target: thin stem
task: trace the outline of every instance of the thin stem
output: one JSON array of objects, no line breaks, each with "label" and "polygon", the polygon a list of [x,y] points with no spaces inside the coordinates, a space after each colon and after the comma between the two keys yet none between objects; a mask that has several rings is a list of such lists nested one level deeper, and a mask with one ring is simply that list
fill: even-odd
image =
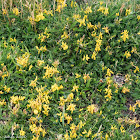
[{"label": "thin stem", "polygon": [[22,0],[20,0],[21,6],[21,19],[22,17],[23,11]]}]

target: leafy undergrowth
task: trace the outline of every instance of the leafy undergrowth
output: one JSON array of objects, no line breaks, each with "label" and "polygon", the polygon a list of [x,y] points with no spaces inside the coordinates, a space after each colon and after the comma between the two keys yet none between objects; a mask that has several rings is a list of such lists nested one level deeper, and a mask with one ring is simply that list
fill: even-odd
[{"label": "leafy undergrowth", "polygon": [[35,140],[40,139],[85,139],[126,140],[140,138],[139,128],[140,110],[140,57],[140,12],[138,8],[139,2],[133,12],[129,3],[119,3],[116,5],[109,4],[107,5],[103,2],[88,4],[82,6],[73,1],[65,4],[63,0],[57,0],[56,5],[51,6],[52,10],[48,9],[42,9],[41,5],[36,5],[33,17],[26,11],[22,13],[21,9],[15,7],[10,12],[6,8],[1,10],[0,15],[1,28],[0,31],[0,127],[0,139],[10,138],[16,139],[20,138],[25,139],[31,139]]}]

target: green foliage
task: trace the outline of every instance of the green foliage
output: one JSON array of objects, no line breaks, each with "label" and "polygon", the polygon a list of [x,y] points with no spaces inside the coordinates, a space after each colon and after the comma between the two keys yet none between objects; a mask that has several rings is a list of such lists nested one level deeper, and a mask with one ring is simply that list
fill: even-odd
[{"label": "green foliage", "polygon": [[[18,140],[19,135],[23,138],[32,139],[105,139],[116,139],[120,140],[133,139],[140,136],[139,130],[140,98],[140,70],[140,11],[129,2],[123,6],[121,2],[116,4],[116,2],[108,3],[93,3],[90,1],[84,5],[68,1],[65,6],[59,1],[54,1],[55,3],[45,0],[42,12],[40,6],[35,4],[34,19],[27,9],[23,13],[23,18],[19,12],[16,16],[13,11],[7,11],[7,14],[0,12],[0,139],[8,136]],[[137,6],[139,4],[136,0]]]}]

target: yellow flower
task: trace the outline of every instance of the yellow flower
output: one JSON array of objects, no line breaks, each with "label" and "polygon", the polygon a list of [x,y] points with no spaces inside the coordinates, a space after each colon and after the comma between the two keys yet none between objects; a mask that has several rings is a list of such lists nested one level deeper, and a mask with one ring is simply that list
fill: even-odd
[{"label": "yellow flower", "polygon": [[29,71],[32,69],[33,65],[30,65],[29,67]]},{"label": "yellow flower", "polygon": [[56,82],[61,81],[62,80],[62,76],[58,76],[60,77],[55,77]]},{"label": "yellow flower", "polygon": [[125,93],[130,92],[130,89],[129,89],[124,86],[122,90],[122,93]]},{"label": "yellow flower", "polygon": [[14,8],[13,11],[13,12],[15,15],[19,15],[20,12],[19,12],[18,8]]},{"label": "yellow flower", "polygon": [[135,139],[133,135],[131,135],[131,137],[132,139],[130,140],[137,140],[137,136]]},{"label": "yellow flower", "polygon": [[14,39],[12,38],[11,37],[9,42],[15,42],[16,43],[17,42],[15,36]]},{"label": "yellow flower", "polygon": [[67,50],[68,49],[68,45],[66,43],[62,42],[61,48],[62,46],[63,50]]},{"label": "yellow flower", "polygon": [[35,79],[36,80],[32,80],[29,86],[32,86],[33,88],[36,87],[37,77],[37,75]]},{"label": "yellow flower", "polygon": [[38,114],[38,110],[35,109],[34,112],[35,116],[36,115]]},{"label": "yellow flower", "polygon": [[81,128],[87,123],[83,123],[81,120],[78,125],[80,129]]},{"label": "yellow flower", "polygon": [[105,8],[104,14],[107,16],[108,13],[109,15],[108,9],[109,8]]},{"label": "yellow flower", "polygon": [[106,8],[102,6],[101,5],[97,11],[101,11],[103,13],[105,9]]},{"label": "yellow flower", "polygon": [[27,67],[28,62],[30,55],[30,53],[29,55],[26,51],[25,54],[21,55],[23,56],[21,57],[16,58],[18,65],[22,66],[23,68],[26,67]]},{"label": "yellow flower", "polygon": [[134,112],[135,112],[136,106],[137,105],[131,106],[131,103],[129,109],[130,110]]},{"label": "yellow flower", "polygon": [[62,38],[66,39],[69,38],[68,34],[64,31],[63,35],[61,35],[61,39]]},{"label": "yellow flower", "polygon": [[87,23],[87,28],[89,29],[94,27],[95,26],[91,24],[91,22]]},{"label": "yellow flower", "polygon": [[53,11],[52,10],[48,10],[48,12],[45,8],[44,12],[46,15],[50,15],[53,16]]},{"label": "yellow flower", "polygon": [[0,106],[5,105],[6,105],[5,99],[1,100],[0,98]]},{"label": "yellow flower", "polygon": [[2,90],[1,92],[0,90],[0,94],[3,94]]},{"label": "yellow flower", "polygon": [[90,56],[89,58],[87,54],[86,57],[84,54],[83,61],[86,59],[87,62],[90,58]]},{"label": "yellow flower", "polygon": [[110,98],[105,100],[108,100],[106,101],[111,100],[112,96],[111,97],[112,93],[110,92],[112,92],[110,88],[108,87],[109,88],[105,88],[105,93],[106,93],[108,94],[104,97],[106,98]]},{"label": "yellow flower", "polygon": [[134,71],[134,73],[139,72],[139,67],[137,65],[136,68]]},{"label": "yellow flower", "polygon": [[87,132],[84,128],[84,132],[83,130],[82,134],[86,134]]},{"label": "yellow flower", "polygon": [[69,136],[67,132],[64,136],[65,140],[69,140]]},{"label": "yellow flower", "polygon": [[109,135],[106,133],[105,138],[105,140],[108,140]]},{"label": "yellow flower", "polygon": [[42,12],[37,15],[36,16],[35,21],[38,22],[41,20],[45,19],[45,17],[44,17]]},{"label": "yellow flower", "polygon": [[94,104],[92,104],[88,106],[87,109],[91,114],[96,113],[98,110],[97,106]]},{"label": "yellow flower", "polygon": [[136,106],[137,104],[140,109],[140,100],[136,100]]},{"label": "yellow flower", "polygon": [[96,55],[98,54],[94,51],[91,58],[94,60],[96,60]]},{"label": "yellow flower", "polygon": [[99,2],[101,6],[104,2],[103,1],[99,1]]},{"label": "yellow flower", "polygon": [[125,55],[127,59],[128,58],[131,56],[131,55],[129,51],[125,51],[124,57]]},{"label": "yellow flower", "polygon": [[89,8],[89,6],[85,9],[84,13],[87,14],[92,13],[91,6]]},{"label": "yellow flower", "polygon": [[75,109],[75,106],[77,106],[71,103],[67,108],[66,110],[70,110],[71,112],[72,114]]},{"label": "yellow flower", "polygon": [[[38,50],[38,54],[40,54],[40,51],[44,52],[48,50],[47,49],[45,45],[43,48],[43,45],[40,49],[37,45],[36,48]],[[41,40],[41,41],[45,41],[42,37]],[[39,37],[39,39],[40,39],[40,38]]]},{"label": "yellow flower", "polygon": [[89,137],[90,136],[92,132],[91,128],[90,128],[86,136],[87,137]]},{"label": "yellow flower", "polygon": [[101,29],[104,29],[106,33],[109,33],[108,27],[105,27]]},{"label": "yellow flower", "polygon": [[74,95],[72,94],[74,93],[70,93],[67,98],[66,101],[67,102],[71,102],[69,101],[73,100]]},{"label": "yellow flower", "polygon": [[52,93],[53,92],[55,91],[58,90],[58,86],[55,82],[55,84],[51,86]]},{"label": "yellow flower", "polygon": [[59,105],[62,106],[65,104],[65,100],[63,95],[61,98],[60,96],[60,100]]},{"label": "yellow flower", "polygon": [[44,60],[39,60],[38,59],[37,64],[39,67],[43,64],[44,64]]},{"label": "yellow flower", "polygon": [[107,72],[107,74],[106,75],[110,77],[112,73],[113,74],[114,74],[113,71],[111,71],[108,67]]},{"label": "yellow flower", "polygon": [[75,73],[76,78],[78,78],[82,76],[77,73]]},{"label": "yellow flower", "polygon": [[10,88],[8,88],[5,84],[4,88],[4,92],[5,90],[8,94],[10,92]]},{"label": "yellow flower", "polygon": [[84,74],[83,80],[84,78],[84,83],[86,83],[86,81],[91,79],[89,75],[90,74]]},{"label": "yellow flower", "polygon": [[111,128],[113,131],[117,129],[116,126],[115,124],[115,126],[111,125]]},{"label": "yellow flower", "polygon": [[25,130],[24,132],[22,127],[20,131],[20,136],[24,136],[25,134]]},{"label": "yellow flower", "polygon": [[67,121],[67,124],[70,124],[70,122],[72,119],[72,117],[68,115],[66,116],[65,117]]},{"label": "yellow flower", "polygon": [[115,16],[119,16],[119,12],[115,14],[117,15]]},{"label": "yellow flower", "polygon": [[43,68],[46,69],[45,76],[43,76],[43,80],[45,78],[49,78],[53,76],[55,74],[60,72],[57,70],[57,68],[50,67],[48,64],[46,67]]},{"label": "yellow flower", "polygon": [[82,16],[78,14],[74,14],[73,17],[75,20],[82,18],[80,17]]},{"label": "yellow flower", "polygon": [[45,104],[43,105],[44,111],[41,111],[47,116],[48,116],[49,110],[52,108],[48,107],[50,106]]},{"label": "yellow flower", "polygon": [[81,19],[76,20],[80,23],[79,26],[80,28],[83,24],[83,26],[86,26],[85,22],[85,18]]},{"label": "yellow flower", "polygon": [[7,10],[6,9],[2,9],[3,13],[3,15],[6,15],[7,14]]},{"label": "yellow flower", "polygon": [[77,96],[76,101],[79,101],[79,97],[78,98]]},{"label": "yellow flower", "polygon": [[137,48],[136,47],[132,47],[131,53],[137,53]]},{"label": "yellow flower", "polygon": [[43,34],[44,33],[39,34],[38,40],[39,39],[41,42],[45,42],[46,36],[44,35]]},{"label": "yellow flower", "polygon": [[74,85],[72,90],[74,93],[74,91],[78,92],[78,90],[79,86]]},{"label": "yellow flower", "polygon": [[140,19],[140,15],[137,16],[138,22]]},{"label": "yellow flower", "polygon": [[126,39],[129,39],[128,32],[127,30],[123,30],[125,31],[120,34],[123,34],[121,37],[125,43]]},{"label": "yellow flower", "polygon": [[[102,42],[102,40],[98,38],[96,41],[96,45],[95,50],[97,52],[101,51],[100,46],[101,48]],[[100,35],[100,37],[101,37],[101,36]]]},{"label": "yellow flower", "polygon": [[125,131],[124,127],[123,126],[122,124],[120,128],[120,129],[123,134]]},{"label": "yellow flower", "polygon": [[126,14],[126,16],[130,14],[131,12],[130,8],[129,11],[127,8],[126,10],[125,16]]}]

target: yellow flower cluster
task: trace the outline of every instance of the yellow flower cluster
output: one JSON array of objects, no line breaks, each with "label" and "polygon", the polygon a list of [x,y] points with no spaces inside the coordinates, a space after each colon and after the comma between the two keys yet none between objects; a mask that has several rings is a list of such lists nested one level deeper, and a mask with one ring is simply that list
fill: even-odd
[{"label": "yellow flower cluster", "polygon": [[[70,124],[70,121],[72,121],[72,116],[69,116],[68,113],[64,113],[64,119],[68,120],[67,121],[67,124]],[[61,123],[63,118],[62,111],[61,113],[57,113],[58,116],[60,116],[60,121]]]},{"label": "yellow flower cluster", "polygon": [[126,39],[129,39],[128,32],[127,30],[123,30],[125,31],[121,33],[122,35],[121,37],[125,43]]},{"label": "yellow flower cluster", "polygon": [[91,6],[89,6],[85,9],[84,13],[87,14],[92,13]]},{"label": "yellow flower cluster", "polygon": [[17,65],[24,67],[22,68],[27,67],[30,55],[27,51],[25,54],[24,54],[20,57],[16,58],[17,62]]},{"label": "yellow flower cluster", "polygon": [[101,48],[102,42],[102,33],[100,31],[100,33],[96,40],[95,52],[97,52],[101,51],[100,46]]},{"label": "yellow flower cluster", "polygon": [[42,20],[46,18],[44,17],[42,12],[37,15],[36,16],[35,20],[33,21],[40,22],[38,21]]},{"label": "yellow flower cluster", "polygon": [[37,124],[32,124],[34,125],[30,125],[30,130],[33,131],[31,132],[37,136],[35,138],[34,135],[32,140],[38,140],[39,137],[41,132],[42,132],[42,136],[44,137],[46,133],[45,129],[42,128],[41,124],[38,126],[35,125]]},{"label": "yellow flower cluster", "polygon": [[[36,88],[36,91],[40,94],[38,94],[36,99],[34,101],[33,99],[29,100],[28,101],[29,105],[28,103],[27,108],[30,108],[30,106],[35,115],[39,115],[37,114],[41,113],[41,111],[47,116],[48,116],[49,111],[51,108],[49,106],[49,102],[50,96],[48,96],[49,91],[48,93],[48,91],[44,91],[45,87],[40,86],[42,87],[38,88]],[[45,110],[42,111],[43,108]]]},{"label": "yellow flower cluster", "polygon": [[67,33],[66,32],[65,30],[62,36],[61,34],[61,38],[64,39],[68,39],[69,37]]},{"label": "yellow flower cluster", "polygon": [[71,103],[70,104],[67,108],[67,110],[70,110],[71,112],[72,114],[75,109],[76,105]]},{"label": "yellow flower cluster", "polygon": [[33,88],[36,87],[37,77],[37,75],[35,79],[36,80],[32,80],[29,86],[32,86]]},{"label": "yellow flower cluster", "polygon": [[129,51],[125,51],[124,57],[125,55],[127,59],[128,58],[131,56],[131,55]]},{"label": "yellow flower cluster", "polygon": [[0,99],[0,106],[6,105],[5,99],[1,100],[1,97]]},{"label": "yellow flower cluster", "polygon": [[83,74],[84,76],[83,75],[84,83],[85,83],[89,80],[91,79],[89,75],[90,74]]},{"label": "yellow flower cluster", "polygon": [[6,9],[2,9],[3,15],[6,15],[7,14],[7,10]]},{"label": "yellow flower cluster", "polygon": [[9,98],[11,98],[10,102],[14,104],[18,104],[19,101],[23,101],[25,98],[25,96],[12,96]]},{"label": "yellow flower cluster", "polygon": [[18,8],[13,8],[13,13],[17,16],[18,16],[20,12],[19,12]]},{"label": "yellow flower cluster", "polygon": [[20,136],[24,136],[25,135],[25,131],[23,131],[23,126],[20,131]]},{"label": "yellow flower cluster", "polygon": [[139,72],[139,67],[137,65],[134,71],[134,73]]},{"label": "yellow flower cluster", "polygon": [[105,93],[108,95],[105,95],[105,98],[108,98],[105,100],[109,101],[107,100],[111,100],[112,96],[112,91],[109,87],[109,85],[106,89],[105,87]]},{"label": "yellow flower cluster", "polygon": [[62,42],[61,48],[62,46],[63,50],[67,50],[68,49],[68,45],[66,43]]},{"label": "yellow flower cluster", "polygon": [[[105,100],[108,101],[112,99],[112,91],[110,87],[111,87],[112,80],[111,75],[112,74],[114,74],[114,72],[108,68],[107,70],[107,74],[105,75],[107,75],[106,80],[108,86],[109,87],[105,88],[105,92],[107,95],[103,96],[107,99]],[[117,89],[117,86],[116,87]]]},{"label": "yellow flower cluster", "polygon": [[5,84],[4,89],[4,91],[8,93],[10,92],[10,87],[8,88]]},{"label": "yellow flower cluster", "polygon": [[99,109],[96,104],[92,104],[88,106],[87,109],[91,114],[96,113]]},{"label": "yellow flower cluster", "polygon": [[71,6],[72,8],[77,6],[77,3],[75,2],[73,2],[73,0],[71,2]]},{"label": "yellow flower cluster", "polygon": [[107,10],[110,10],[106,7],[102,6],[101,5],[97,11],[99,11],[103,13],[105,13],[103,14],[107,16],[108,13],[109,15],[109,11]]},{"label": "yellow flower cluster", "polygon": [[130,15],[131,11],[130,9],[126,9],[126,14],[125,12],[126,17],[128,15]]},{"label": "yellow flower cluster", "polygon": [[122,93],[125,93],[130,92],[130,89],[129,89],[124,86],[122,90]]},{"label": "yellow flower cluster", "polygon": [[56,11],[58,11],[60,13],[63,8],[67,6],[67,4],[65,4],[65,0],[57,0],[57,7]]},{"label": "yellow flower cluster", "polygon": [[16,44],[17,41],[15,37],[13,38],[15,39],[12,38],[11,37],[9,42],[15,42]]},{"label": "yellow flower cluster", "polygon": [[47,79],[53,76],[55,74],[60,72],[56,69],[58,68],[51,67],[48,65],[45,67],[43,68],[46,69],[45,76],[44,74],[43,79],[46,78]]},{"label": "yellow flower cluster", "polygon": [[46,46],[41,46],[40,49],[37,45],[36,48],[38,50],[38,54],[40,54],[41,50],[43,52],[47,51],[47,50]]},{"label": "yellow flower cluster", "polygon": [[51,86],[51,91],[54,92],[57,90],[63,89],[63,86],[62,85],[58,86],[55,82],[55,84]]},{"label": "yellow flower cluster", "polygon": [[4,78],[9,76],[9,72],[8,72],[6,67],[3,62],[1,65],[3,67],[1,72],[1,69],[0,72],[0,78],[1,76],[3,80]]},{"label": "yellow flower cluster", "polygon": [[52,10],[48,10],[48,12],[45,8],[44,12],[46,15],[50,15],[53,16],[53,11]]}]

